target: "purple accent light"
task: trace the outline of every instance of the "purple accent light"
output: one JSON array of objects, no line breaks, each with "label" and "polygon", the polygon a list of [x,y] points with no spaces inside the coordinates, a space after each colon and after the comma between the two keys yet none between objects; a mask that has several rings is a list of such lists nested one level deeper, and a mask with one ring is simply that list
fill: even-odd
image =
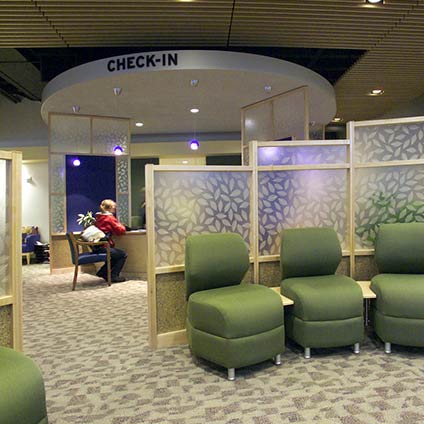
[{"label": "purple accent light", "polygon": [[120,145],[116,145],[113,150],[114,154],[117,155],[122,155],[123,153],[123,149]]},{"label": "purple accent light", "polygon": [[72,165],[75,167],[77,167],[81,165],[81,162],[79,158],[75,158],[74,160],[73,158]]},{"label": "purple accent light", "polygon": [[200,146],[199,141],[196,139],[192,139],[189,144],[191,150],[198,150]]}]

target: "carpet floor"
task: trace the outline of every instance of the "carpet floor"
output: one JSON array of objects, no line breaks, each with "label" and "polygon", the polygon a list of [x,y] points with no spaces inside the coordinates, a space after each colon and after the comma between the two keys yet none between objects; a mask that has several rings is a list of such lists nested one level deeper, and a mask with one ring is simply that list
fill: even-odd
[{"label": "carpet floor", "polygon": [[305,360],[299,347],[289,341],[280,366],[275,366],[271,361],[236,371],[236,381],[226,381],[226,372],[222,368],[191,356],[187,345],[151,351],[147,342],[147,282],[134,280],[108,286],[95,276],[80,274],[77,291],[71,292],[72,274],[50,275],[48,265],[35,264],[23,267],[24,293],[24,349],[39,365],[44,376],[50,424],[245,424],[316,423],[368,424],[373,423],[422,424],[424,420],[424,349],[393,346],[391,355],[384,354],[381,342],[370,333],[365,339],[359,355],[354,355],[350,347],[338,349],[312,350],[312,359]]}]

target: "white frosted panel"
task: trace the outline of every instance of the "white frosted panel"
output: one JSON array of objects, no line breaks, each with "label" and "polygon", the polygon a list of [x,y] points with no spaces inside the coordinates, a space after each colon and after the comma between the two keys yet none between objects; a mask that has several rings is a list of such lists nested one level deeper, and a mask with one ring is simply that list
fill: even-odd
[{"label": "white frosted panel", "polygon": [[128,225],[130,221],[129,216],[129,195],[127,194],[118,194],[117,199],[117,216],[119,221]]},{"label": "white frosted panel", "polygon": [[9,294],[10,290],[9,282],[10,280],[10,241],[11,243],[9,215],[10,199],[9,200],[10,192],[10,162],[5,160],[0,160],[0,296]]},{"label": "white frosted panel", "polygon": [[258,147],[258,165],[262,166],[271,165],[289,165],[322,164],[339,164],[346,163],[347,148],[344,145],[340,146],[311,146],[294,147],[288,146],[262,146]]},{"label": "white frosted panel", "polygon": [[118,156],[116,159],[116,167],[117,165],[116,175],[117,193],[128,193],[129,167],[129,156]]},{"label": "white frosted panel", "polygon": [[232,172],[156,172],[154,181],[156,250],[156,266],[180,265],[184,263],[185,245],[186,237],[192,234],[231,232],[239,233],[249,247],[250,240],[250,173]]},{"label": "white frosted panel", "polygon": [[260,141],[269,140],[273,140],[274,137],[272,124],[272,107],[271,103],[266,103],[250,108],[245,111],[244,128],[244,137],[243,144],[248,144],[249,141],[256,140]]},{"label": "white frosted panel", "polygon": [[53,234],[60,234],[65,232],[65,200],[64,195],[51,195],[51,226]]},{"label": "white frosted panel", "polygon": [[300,91],[297,91],[275,99],[273,103],[273,111],[274,139],[277,140],[285,139],[289,137],[299,140],[305,140],[305,134],[304,128],[305,122],[305,107],[304,90]]},{"label": "white frosted panel", "polygon": [[128,146],[129,142],[128,138],[129,130],[129,124],[127,120],[117,119],[109,118],[111,119],[103,118],[93,118],[93,153],[98,155],[109,154],[113,154],[113,148],[118,145],[123,149],[123,155],[128,155]]},{"label": "white frosted panel", "polygon": [[335,229],[342,244],[346,244],[347,219],[346,200],[347,174],[346,170],[307,170],[309,171],[260,172],[258,184],[259,190],[258,196],[259,230],[259,255],[279,255],[280,239],[280,233],[283,228],[306,227],[331,227]]},{"label": "white frosted panel", "polygon": [[380,125],[365,127],[355,127],[354,152],[354,159],[356,163],[376,162],[398,160],[410,160],[424,158],[424,123],[405,123],[393,125]]},{"label": "white frosted panel", "polygon": [[379,223],[408,222],[424,222],[424,166],[402,166],[400,167],[368,168],[358,169],[355,174],[355,200],[356,248],[362,248],[373,247]]},{"label": "white frosted panel", "polygon": [[61,193],[61,194],[65,193],[65,155],[50,155],[49,169],[50,175],[51,193]]},{"label": "white frosted panel", "polygon": [[80,116],[58,115],[51,115],[50,126],[50,152],[73,153],[90,153],[90,118]]}]

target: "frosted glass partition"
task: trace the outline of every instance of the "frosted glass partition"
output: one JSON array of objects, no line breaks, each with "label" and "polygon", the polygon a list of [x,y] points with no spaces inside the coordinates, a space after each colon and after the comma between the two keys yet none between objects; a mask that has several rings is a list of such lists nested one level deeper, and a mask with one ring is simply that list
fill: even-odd
[{"label": "frosted glass partition", "polygon": [[246,106],[242,108],[242,145],[243,165],[249,165],[249,153],[247,147],[251,141],[286,140],[300,140],[309,139],[309,118],[308,87],[300,87],[291,91],[279,94],[262,101]]},{"label": "frosted glass partition", "polygon": [[188,235],[206,233],[231,232],[239,233],[250,247],[251,224],[250,219],[251,205],[250,200],[251,172],[208,172],[204,172],[185,172],[159,171],[154,173],[154,203],[156,266],[160,267],[184,264],[185,242]]},{"label": "frosted glass partition", "polygon": [[93,117],[93,153],[96,155],[104,155],[113,154],[114,147],[118,145],[122,148],[124,156],[125,155],[129,154],[129,127],[127,119],[101,118]]},{"label": "frosted glass partition", "polygon": [[410,160],[419,159],[424,157],[424,122],[407,122],[401,123],[355,127],[354,152],[354,159],[355,163],[361,163],[400,160]]},{"label": "frosted glass partition", "polygon": [[314,146],[312,141],[310,146],[258,146],[258,166],[277,165],[307,165],[329,163],[333,164],[338,163],[345,163],[347,156],[347,145],[328,145]]},{"label": "frosted glass partition", "polygon": [[10,190],[10,174],[9,169],[10,161],[0,159],[0,205],[3,205],[0,209],[0,297],[10,293],[10,288],[9,284],[10,278],[9,272],[10,254],[10,235],[9,208],[10,208],[8,191]]},{"label": "frosted glass partition", "polygon": [[280,236],[282,228],[307,227],[313,226],[324,227],[331,227],[335,229],[344,248],[346,247],[347,227],[347,172],[344,168],[340,170],[302,170],[267,172],[259,172],[258,181],[259,256],[274,255],[279,255]]},{"label": "frosted glass partition", "polygon": [[50,127],[50,153],[65,153],[70,152],[84,154],[90,153],[91,128],[90,117],[84,116],[53,114],[51,114],[49,123]]}]

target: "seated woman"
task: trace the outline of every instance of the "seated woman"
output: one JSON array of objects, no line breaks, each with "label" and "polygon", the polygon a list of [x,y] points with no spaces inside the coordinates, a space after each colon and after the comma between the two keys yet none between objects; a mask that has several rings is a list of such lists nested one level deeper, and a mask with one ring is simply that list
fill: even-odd
[{"label": "seated woman", "polygon": [[[126,252],[123,251],[114,247],[114,243],[112,235],[121,235],[126,232],[126,228],[124,224],[120,223],[115,216],[116,210],[116,203],[110,199],[106,199],[101,202],[100,207],[101,211],[96,213],[96,218],[94,225],[106,234],[109,234],[109,239],[111,259],[111,276],[112,282],[121,282],[125,281],[125,278],[119,275],[125,263],[127,256]],[[107,268],[105,263],[96,274],[98,276],[107,280]],[[101,247],[97,247],[96,252],[106,253],[106,248]]]}]

